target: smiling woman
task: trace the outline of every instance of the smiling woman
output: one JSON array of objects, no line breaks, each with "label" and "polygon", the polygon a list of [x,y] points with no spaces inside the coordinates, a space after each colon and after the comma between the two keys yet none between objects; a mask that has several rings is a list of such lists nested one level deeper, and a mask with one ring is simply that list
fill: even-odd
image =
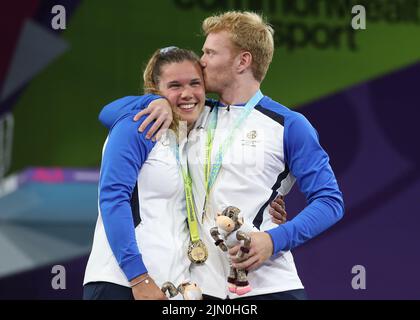
[{"label": "smiling woman", "polygon": [[[118,118],[113,124],[104,146],[99,187],[99,215],[91,254],[86,268],[84,298],[89,299],[166,299],[160,288],[164,282],[182,283],[189,278],[190,259],[189,252],[190,234],[186,221],[187,214],[183,180],[176,157],[178,138],[173,135],[169,135],[155,143],[145,138],[145,134],[139,134],[137,130],[138,123],[132,121],[131,113]],[[159,93],[170,102],[175,117],[172,128],[176,127],[179,121],[186,121],[190,129],[199,116],[204,106],[205,98],[204,84],[199,59],[192,51],[171,47],[156,51],[149,61],[144,73],[145,93]],[[117,106],[122,108],[150,103],[144,97],[125,97],[110,104],[113,108]],[[207,256],[206,248],[200,248],[199,238],[191,237],[195,245],[194,252],[202,253],[200,259]]]}]

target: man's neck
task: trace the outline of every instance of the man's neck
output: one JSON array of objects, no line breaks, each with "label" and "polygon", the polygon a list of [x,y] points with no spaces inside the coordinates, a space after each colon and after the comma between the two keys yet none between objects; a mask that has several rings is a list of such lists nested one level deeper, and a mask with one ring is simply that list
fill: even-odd
[{"label": "man's neck", "polygon": [[244,81],[240,84],[241,80],[233,83],[220,94],[220,102],[226,105],[230,105],[241,104],[245,103],[252,98],[255,93],[260,89],[260,82],[253,80],[255,81]]}]

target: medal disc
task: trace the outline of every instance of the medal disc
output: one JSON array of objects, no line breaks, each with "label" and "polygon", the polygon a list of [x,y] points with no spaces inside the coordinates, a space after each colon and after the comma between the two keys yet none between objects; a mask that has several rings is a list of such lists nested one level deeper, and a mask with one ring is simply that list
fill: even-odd
[{"label": "medal disc", "polygon": [[208,254],[207,249],[204,243],[200,240],[190,244],[188,250],[188,256],[191,262],[195,264],[202,264],[207,260]]}]

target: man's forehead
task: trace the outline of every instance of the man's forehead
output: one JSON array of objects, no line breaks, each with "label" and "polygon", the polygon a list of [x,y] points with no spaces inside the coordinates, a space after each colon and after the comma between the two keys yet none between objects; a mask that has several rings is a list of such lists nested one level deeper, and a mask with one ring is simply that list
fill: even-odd
[{"label": "man's forehead", "polygon": [[224,47],[232,47],[232,43],[230,38],[230,34],[226,31],[221,31],[217,32],[213,32],[208,34],[206,38],[205,42],[203,46],[203,49],[214,49]]}]

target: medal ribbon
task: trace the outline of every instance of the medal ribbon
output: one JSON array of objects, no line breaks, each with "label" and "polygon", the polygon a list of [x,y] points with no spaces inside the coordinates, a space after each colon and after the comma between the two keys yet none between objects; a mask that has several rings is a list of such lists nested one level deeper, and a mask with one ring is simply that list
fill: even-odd
[{"label": "medal ribbon", "polygon": [[235,122],[227,137],[220,146],[218,151],[215,157],[215,161],[213,165],[211,165],[211,156],[213,145],[214,134],[217,124],[217,115],[218,111],[217,106],[211,113],[209,123],[207,130],[207,135],[205,151],[205,156],[204,171],[205,181],[206,197],[204,202],[203,215],[203,220],[206,210],[207,212],[207,203],[210,192],[221,169],[223,158],[227,150],[232,143],[234,139],[238,129],[246,119],[255,107],[261,100],[264,96],[259,89],[250,100],[246,104],[241,114]]},{"label": "medal ribbon", "polygon": [[188,165],[186,171],[180,163],[179,154],[179,147],[177,143],[175,143],[175,148],[172,148],[173,152],[175,156],[179,167],[182,174],[184,187],[185,197],[186,201],[187,217],[191,241],[194,243],[200,240],[200,237],[198,229],[198,222],[197,222],[192,190],[192,181],[188,171]]}]

